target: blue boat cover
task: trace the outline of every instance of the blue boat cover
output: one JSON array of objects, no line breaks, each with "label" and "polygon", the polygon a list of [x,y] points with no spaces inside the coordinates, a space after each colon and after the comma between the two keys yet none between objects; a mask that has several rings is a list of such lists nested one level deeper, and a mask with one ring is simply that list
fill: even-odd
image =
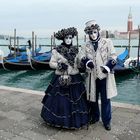
[{"label": "blue boat cover", "polygon": [[49,61],[51,58],[52,52],[50,51],[48,52],[46,52],[38,56],[34,57],[35,60],[42,61]]},{"label": "blue boat cover", "polygon": [[117,59],[118,59],[122,61],[126,59],[128,55],[129,51],[128,53],[128,49],[125,49],[125,51],[119,55],[118,55]]}]

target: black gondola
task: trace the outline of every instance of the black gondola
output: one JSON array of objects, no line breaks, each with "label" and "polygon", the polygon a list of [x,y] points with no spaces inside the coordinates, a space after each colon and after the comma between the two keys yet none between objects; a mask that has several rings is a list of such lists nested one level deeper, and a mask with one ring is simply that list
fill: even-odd
[{"label": "black gondola", "polygon": [[30,64],[32,68],[32,69],[37,70],[52,70],[49,65],[49,61],[41,61],[35,60],[35,59],[31,57]]},{"label": "black gondola", "polygon": [[29,45],[22,45],[21,47],[15,48],[17,47],[13,47],[10,45],[8,46],[9,50],[11,50],[15,52],[26,52],[26,48],[27,46],[30,50],[31,48],[31,41],[29,40],[27,41]]},{"label": "black gondola", "polygon": [[3,67],[1,62],[0,65],[0,69],[4,68]]},{"label": "black gondola", "polygon": [[126,75],[134,72],[132,68],[127,68],[119,66],[115,66],[114,69],[114,74],[117,75]]},{"label": "black gondola", "polygon": [[18,63],[8,61],[5,59],[3,59],[3,64],[2,64],[4,69],[7,70],[32,70],[32,69],[29,62],[25,61],[26,62],[20,61],[22,62],[16,62]]},{"label": "black gondola", "polygon": [[8,47],[10,51],[11,50],[17,52],[26,52],[26,46],[19,48],[15,48],[9,45]]}]

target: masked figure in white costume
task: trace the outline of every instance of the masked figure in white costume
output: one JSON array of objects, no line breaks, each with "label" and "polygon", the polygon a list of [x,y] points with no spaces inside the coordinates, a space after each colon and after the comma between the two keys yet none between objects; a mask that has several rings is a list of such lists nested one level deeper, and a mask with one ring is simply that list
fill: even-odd
[{"label": "masked figure in white costume", "polygon": [[91,115],[90,122],[93,123],[98,122],[100,118],[100,114],[98,102],[99,94],[100,92],[101,102],[101,116],[103,124],[106,130],[111,130],[111,107],[110,98],[111,98],[117,95],[117,93],[113,70],[112,70],[116,63],[116,55],[114,47],[111,40],[110,39],[102,38],[101,37],[99,32],[100,28],[98,24],[97,25],[95,20],[91,20],[86,23],[85,33],[89,36],[89,41],[87,41],[85,46],[82,46],[80,54],[81,61],[81,65],[86,69],[87,75],[86,81],[87,97],[88,101],[89,99],[90,109],[90,117]]},{"label": "masked figure in white costume", "polygon": [[41,114],[42,118],[49,124],[56,127],[59,127],[71,129],[75,129],[80,128],[86,125],[87,127],[89,120],[88,109],[87,105],[86,94],[86,90],[84,85],[83,82],[82,76],[81,76],[77,67],[78,63],[78,50],[77,46],[73,46],[73,37],[77,35],[77,31],[76,28],[72,27],[71,28],[63,29],[59,31],[55,34],[55,36],[58,40],[62,40],[62,44],[58,46],[52,50],[52,56],[50,62],[50,67],[54,68],[55,70],[55,74],[46,91],[45,90],[45,95],[42,101],[43,105],[42,111]]}]

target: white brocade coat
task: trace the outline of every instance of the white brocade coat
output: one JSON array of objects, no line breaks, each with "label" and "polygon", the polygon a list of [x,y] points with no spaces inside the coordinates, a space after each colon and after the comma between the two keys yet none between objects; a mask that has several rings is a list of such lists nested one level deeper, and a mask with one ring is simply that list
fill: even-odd
[{"label": "white brocade coat", "polygon": [[108,60],[113,59],[117,59],[114,47],[112,41],[110,39],[102,38],[98,41],[98,47],[95,53],[92,43],[89,41],[83,46],[81,47],[81,51],[79,53],[79,59],[83,59],[81,58],[86,57],[92,60],[93,60],[94,65],[94,69],[92,70],[86,70],[87,74],[86,81],[87,99],[94,102],[96,101],[96,86],[95,82],[97,78],[102,79],[107,78],[107,88],[106,86],[107,92],[107,98],[109,99],[117,95],[117,91],[116,86],[114,75],[113,73],[104,74],[101,69],[101,66],[105,66],[108,61]]}]

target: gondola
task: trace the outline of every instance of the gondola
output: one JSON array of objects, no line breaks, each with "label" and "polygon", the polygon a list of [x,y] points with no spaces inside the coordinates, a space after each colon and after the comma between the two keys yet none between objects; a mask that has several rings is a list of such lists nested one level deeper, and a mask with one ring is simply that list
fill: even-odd
[{"label": "gondola", "polygon": [[1,61],[0,63],[0,69],[2,69],[3,68],[2,63]]},{"label": "gondola", "polygon": [[32,68],[32,69],[37,70],[52,70],[49,65],[49,61],[39,61],[32,58],[31,59],[31,64],[30,64]]},{"label": "gondola", "polygon": [[[23,51],[24,52],[20,52],[20,54],[12,54],[12,53],[8,55],[9,56],[3,58],[2,67],[6,70],[32,70],[32,68],[29,62],[28,63],[28,58],[26,50],[25,52]],[[38,46],[40,47],[36,49],[35,52],[37,54],[39,54],[40,49],[41,51],[41,46]]]},{"label": "gondola", "polygon": [[[30,55],[29,57],[29,54],[27,58],[27,54],[22,56],[16,57],[11,59],[10,57],[10,59],[6,58],[3,59],[3,65],[1,62],[0,67],[1,69],[2,67],[6,70],[52,70],[52,68],[50,68],[49,63],[49,62],[51,58],[51,51],[43,53],[36,53],[36,57],[35,55],[34,57]],[[128,65],[130,64],[125,64],[128,53],[128,52],[126,49],[122,54],[118,55],[117,61],[117,65],[114,68],[115,75],[119,75],[128,74],[134,72],[133,68]],[[80,72],[85,72],[81,69],[80,67]],[[30,49],[28,53],[30,53],[31,54]],[[130,62],[132,62],[131,60]]]},{"label": "gondola", "polygon": [[26,52],[26,46],[22,46],[21,48],[15,48],[9,45],[9,47],[8,45],[9,50],[17,52]]},{"label": "gondola", "polygon": [[130,67],[128,67],[128,68],[117,64],[114,68],[113,71],[114,69],[114,74],[117,75],[126,75],[134,72],[132,68]]},{"label": "gondola", "polygon": [[139,72],[140,68],[140,61],[138,65],[137,61],[138,63],[138,58],[137,57],[135,58],[129,57],[131,58],[126,59],[124,63],[122,64],[124,65],[120,65],[118,62],[117,64],[114,68],[115,75],[125,75],[136,72]]},{"label": "gondola", "polygon": [[34,57],[30,57],[30,64],[32,68],[32,69],[37,70],[52,70],[52,68],[50,68],[49,63],[49,62],[51,58],[51,51],[47,52],[46,52]]},{"label": "gondola", "polygon": [[132,69],[128,67],[127,68],[124,64],[126,60],[128,57],[129,52],[127,48],[124,50],[124,52],[117,56],[117,63],[115,67],[114,66],[113,70],[115,74],[115,75],[119,75],[131,73],[132,71]]},{"label": "gondola", "polygon": [[32,69],[29,62],[27,61],[18,61],[17,59],[17,62],[10,61],[5,59],[3,59],[3,64],[2,65],[5,70],[32,70]]},{"label": "gondola", "polygon": [[26,41],[28,42],[28,45],[24,45],[17,47],[19,48],[13,47],[10,45],[8,46],[9,50],[13,51],[17,53],[18,51],[18,53],[21,52],[26,52],[26,50],[27,46],[30,50],[31,48],[31,41],[30,40]]}]

